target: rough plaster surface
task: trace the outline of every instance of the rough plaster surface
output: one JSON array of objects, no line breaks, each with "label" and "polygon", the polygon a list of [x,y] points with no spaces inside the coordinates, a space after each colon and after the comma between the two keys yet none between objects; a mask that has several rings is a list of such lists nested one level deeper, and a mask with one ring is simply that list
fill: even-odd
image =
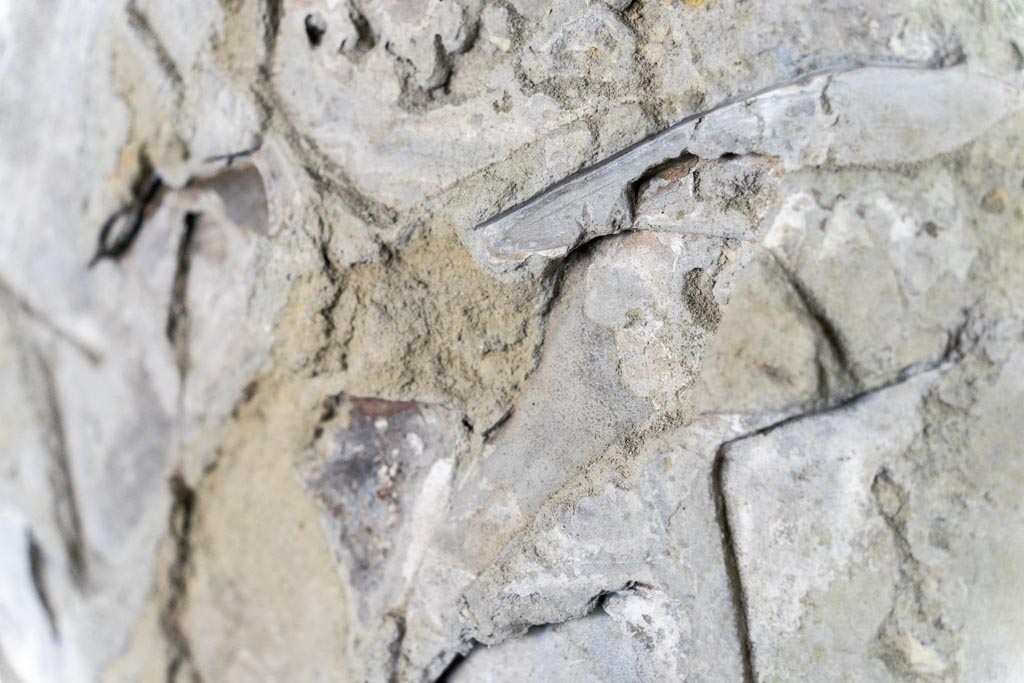
[{"label": "rough plaster surface", "polygon": [[606,681],[884,681],[920,683],[1024,681],[1024,200],[1024,8],[1015,0],[741,2],[737,0],[136,0],[89,3],[0,3],[0,647],[1,683],[312,681],[391,682]]}]

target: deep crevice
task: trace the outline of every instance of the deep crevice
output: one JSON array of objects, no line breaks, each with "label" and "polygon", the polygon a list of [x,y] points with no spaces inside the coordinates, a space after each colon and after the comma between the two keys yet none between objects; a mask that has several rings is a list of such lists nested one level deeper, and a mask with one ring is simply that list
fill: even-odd
[{"label": "deep crevice", "polygon": [[96,251],[88,264],[90,268],[100,260],[106,258],[118,260],[128,251],[139,234],[149,211],[159,197],[164,183],[153,167],[144,150],[139,157],[139,170],[132,184],[130,200],[110,215],[101,227]]},{"label": "deep crevice", "polygon": [[481,431],[481,439],[486,443],[490,441],[508,422],[511,418],[515,408],[510,407],[492,424]]},{"label": "deep crevice", "polygon": [[398,223],[399,211],[363,192],[345,169],[325,153],[316,142],[299,131],[277,104],[277,95],[259,98],[268,118],[275,113],[283,129],[282,134],[290,150],[297,155],[302,168],[314,185],[317,193],[322,196],[337,197],[354,216],[375,227],[389,227]]},{"label": "deep crevice", "polygon": [[430,74],[422,84],[418,81],[419,72],[411,61],[392,50],[385,44],[389,54],[394,60],[401,91],[397,103],[399,107],[408,112],[421,113],[442,105],[446,97],[451,94],[451,81],[455,73],[456,57],[464,54],[472,49],[479,37],[480,27],[479,17],[464,17],[464,22],[467,32],[465,40],[451,49],[445,46],[441,35],[435,34],[433,38],[433,66]]},{"label": "deep crevice", "polygon": [[172,286],[171,297],[165,329],[166,336],[174,352],[175,360],[180,378],[184,379],[187,374],[190,362],[189,338],[190,324],[187,302],[188,290],[188,276],[190,270],[194,239],[201,214],[194,212],[186,212],[184,219],[184,229],[178,245],[175,271]]},{"label": "deep crevice", "polygon": [[[339,343],[334,338],[337,328],[334,315],[342,296],[346,290],[347,284],[342,275],[342,271],[337,267],[329,253],[330,235],[325,222],[321,216],[319,223],[318,247],[321,259],[322,272],[326,276],[331,289],[331,293],[328,299],[316,313],[322,322],[324,341],[314,354],[312,363],[315,375],[322,371],[324,361],[331,348],[337,345],[344,349],[348,347],[348,340],[344,340]],[[340,361],[341,369],[347,370],[347,357],[343,349]]]},{"label": "deep crevice", "polygon": [[[336,197],[357,218],[374,227],[389,227],[398,223],[400,212],[359,189],[355,181],[344,167],[326,154],[313,139],[300,131],[280,105],[280,99],[272,79],[273,53],[267,52],[260,67],[261,77],[250,89],[260,116],[260,136],[266,134],[275,124],[288,149],[296,155],[298,163],[314,186],[313,190],[322,197]],[[272,50],[276,44],[276,26],[272,13],[267,16],[264,30],[266,50]],[[272,32],[275,36],[273,40],[267,38]]]},{"label": "deep crevice", "polygon": [[754,664],[754,652],[750,634],[747,599],[742,580],[736,547],[730,520],[724,488],[724,479],[727,460],[727,448],[731,441],[719,446],[712,466],[711,481],[711,491],[715,507],[716,519],[719,526],[724,562],[734,609],[737,634],[742,662],[744,683],[757,683]]},{"label": "deep crevice", "polygon": [[394,637],[388,646],[388,652],[390,659],[390,663],[388,683],[399,683],[401,676],[402,646],[406,635],[406,622],[404,617],[400,614],[389,615],[395,624],[395,633]]},{"label": "deep crevice", "polygon": [[304,22],[304,27],[308,42],[311,48],[315,49],[319,47],[327,30],[327,25],[321,14],[317,12],[313,12],[306,15]]},{"label": "deep crevice", "polygon": [[842,335],[833,323],[824,308],[805,284],[783,261],[773,250],[767,250],[794,290],[807,312],[815,322],[840,368],[848,380],[855,382],[856,378]]},{"label": "deep crevice", "polygon": [[[513,639],[522,637],[537,630],[550,628],[589,617],[604,606],[610,597],[635,590],[639,588],[651,590],[653,586],[644,582],[631,580],[624,583],[620,588],[601,591],[592,597],[587,603],[582,613],[561,621],[529,624],[521,624],[522,632],[516,636],[500,642],[489,644],[489,647],[494,647]],[[439,674],[430,679],[431,683],[449,683],[452,675],[457,672],[473,652],[480,642],[472,637],[463,642],[461,648],[452,657]]]},{"label": "deep crevice", "polygon": [[213,155],[205,158],[204,161],[209,163],[223,161],[225,162],[225,166],[231,166],[236,159],[251,156],[261,149],[263,142],[262,134],[258,133],[254,137],[254,142],[247,148],[236,151]]},{"label": "deep crevice", "polygon": [[169,51],[154,29],[148,18],[137,6],[137,0],[129,0],[126,7],[126,11],[129,25],[136,33],[155,58],[161,70],[174,89],[175,93],[175,98],[179,104],[184,99],[185,85],[182,75]]},{"label": "deep crevice", "polygon": [[77,496],[66,439],[66,430],[55,376],[52,369],[40,352],[35,351],[43,382],[44,397],[48,412],[44,417],[47,423],[48,447],[52,462],[50,473],[51,486],[53,490],[54,510],[57,525],[63,539],[70,573],[75,584],[80,587],[84,586],[88,577],[88,568],[86,562],[86,545]]},{"label": "deep crevice", "polygon": [[449,683],[453,674],[455,674],[472,652],[473,648],[477,645],[476,641],[471,641],[470,649],[463,653],[457,653],[439,675],[433,679],[433,683]]},{"label": "deep crevice", "polygon": [[626,192],[628,211],[628,220],[632,223],[635,219],[638,200],[641,192],[647,183],[657,176],[670,169],[679,168],[679,175],[696,174],[695,168],[700,158],[685,150],[682,154],[655,164],[644,170],[641,174],[628,184]]},{"label": "deep crevice", "polygon": [[377,38],[370,24],[361,8],[352,0],[348,4],[348,16],[356,33],[356,40],[354,44],[350,46],[343,41],[339,46],[339,51],[344,52],[350,51],[358,55],[363,55],[375,47]]},{"label": "deep crevice", "polygon": [[192,562],[191,534],[193,529],[196,504],[196,493],[185,481],[181,474],[174,474],[170,480],[172,503],[169,518],[169,534],[173,547],[173,557],[167,572],[167,597],[160,612],[159,623],[168,649],[166,675],[166,683],[179,683],[184,680],[193,683],[202,683],[202,679],[194,663],[190,641],[182,626],[182,620],[187,600],[188,580]]},{"label": "deep crevice", "polygon": [[434,67],[423,88],[427,93],[438,89],[447,88],[453,69],[452,60],[444,45],[441,36],[435,33],[433,42],[434,54]]},{"label": "deep crevice", "polygon": [[29,565],[34,589],[40,604],[46,615],[54,638],[59,639],[60,635],[55,612],[50,598],[46,580],[46,561],[42,550],[33,534],[30,530],[27,534],[27,544]]},{"label": "deep crevice", "polygon": [[56,374],[49,360],[40,348],[26,338],[17,328],[14,339],[20,373],[23,373],[27,404],[33,412],[40,434],[46,458],[43,468],[51,493],[46,497],[51,506],[52,521],[59,535],[64,551],[67,572],[74,586],[82,591],[88,583],[87,548],[67,441],[64,417]]},{"label": "deep crevice", "polygon": [[282,5],[282,0],[263,0],[263,32],[264,58],[259,67],[260,76],[268,82],[272,77],[272,69],[280,28],[283,10]]},{"label": "deep crevice", "polygon": [[710,486],[716,509],[716,519],[720,530],[725,563],[736,616],[737,629],[743,659],[744,683],[757,683],[756,662],[756,650],[750,635],[748,603],[741,572],[736,544],[731,524],[725,487],[730,449],[734,445],[745,440],[764,436],[778,429],[802,420],[828,414],[854,406],[873,395],[904,383],[922,374],[958,363],[964,355],[961,340],[967,323],[965,322],[950,334],[950,342],[941,356],[936,359],[904,368],[890,380],[875,387],[836,400],[820,408],[790,416],[722,443],[716,452],[711,471]]}]

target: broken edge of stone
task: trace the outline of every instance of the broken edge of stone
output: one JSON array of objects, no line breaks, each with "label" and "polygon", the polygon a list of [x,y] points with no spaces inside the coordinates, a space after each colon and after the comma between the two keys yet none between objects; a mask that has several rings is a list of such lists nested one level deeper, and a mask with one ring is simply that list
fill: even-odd
[{"label": "broken edge of stone", "polygon": [[702,160],[729,159],[737,156],[756,155],[778,159],[785,171],[824,166],[878,165],[915,162],[957,149],[1012,112],[1024,108],[1021,88],[963,65],[950,67],[873,65],[836,68],[820,72],[731,101],[695,115],[594,165],[558,182],[538,194],[469,230],[467,240],[478,261],[496,274],[544,266],[563,257],[588,240],[628,230],[654,228],[638,218],[638,188],[668,166]]}]

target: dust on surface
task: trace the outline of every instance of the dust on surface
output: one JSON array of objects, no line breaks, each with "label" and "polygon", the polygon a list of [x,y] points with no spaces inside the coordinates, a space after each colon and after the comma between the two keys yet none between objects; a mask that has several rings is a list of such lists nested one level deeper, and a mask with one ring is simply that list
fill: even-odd
[{"label": "dust on surface", "polygon": [[[346,665],[347,616],[345,587],[324,537],[315,503],[303,490],[294,470],[294,453],[318,416],[317,404],[324,388],[318,382],[285,375],[261,378],[258,390],[224,429],[220,458],[194,485],[195,508],[188,540],[189,556],[178,626],[191,654],[188,666],[205,680],[228,681],[273,680],[335,680]],[[156,586],[127,651],[108,669],[104,680],[110,683],[164,680],[171,666],[160,632],[161,607],[176,588],[163,580],[174,554],[171,539],[165,539],[159,555]]]},{"label": "dust on surface", "polygon": [[502,281],[481,270],[452,230],[422,230],[404,247],[381,260],[358,264],[340,274],[338,284],[340,295],[328,314],[331,335],[317,371],[337,374],[340,386],[350,394],[398,400],[416,400],[444,404],[463,412],[472,424],[484,430],[502,418],[521,385],[536,364],[543,335],[544,319],[553,284],[541,279],[511,283]]}]

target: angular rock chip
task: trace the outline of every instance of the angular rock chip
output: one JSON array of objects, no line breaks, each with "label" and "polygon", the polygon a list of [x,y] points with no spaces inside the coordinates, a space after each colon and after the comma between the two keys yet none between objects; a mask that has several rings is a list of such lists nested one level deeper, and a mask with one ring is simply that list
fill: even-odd
[{"label": "angular rock chip", "polygon": [[433,527],[444,513],[452,481],[453,467],[459,444],[458,421],[452,412],[439,407],[419,403],[341,396],[326,400],[327,417],[317,429],[319,434],[312,448],[298,465],[303,483],[323,509],[325,527],[353,587],[358,590],[364,619],[370,606],[380,607],[396,596],[415,569]]},{"label": "angular rock chip", "polygon": [[[569,177],[531,199],[500,214],[471,230],[469,235],[483,263],[500,271],[514,268],[533,256],[546,260],[561,258],[581,242],[634,227],[648,227],[643,219],[638,224],[633,187],[652,170],[673,160],[722,158],[728,155],[757,155],[778,158],[787,171],[827,164],[842,166],[926,159],[955,149],[972,140],[1022,104],[1020,89],[962,66],[944,69],[865,67],[820,73],[695,115],[597,165]],[[687,209],[699,213],[699,207],[684,204],[675,221],[688,222]],[[719,234],[726,237],[732,228],[727,223]],[[879,123],[879,112],[884,112],[884,123]]]}]

